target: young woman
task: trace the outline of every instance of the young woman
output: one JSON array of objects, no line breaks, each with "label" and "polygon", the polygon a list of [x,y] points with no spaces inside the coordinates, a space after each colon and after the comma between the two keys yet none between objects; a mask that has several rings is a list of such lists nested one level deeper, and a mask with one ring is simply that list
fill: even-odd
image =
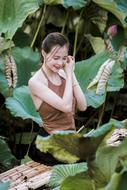
[{"label": "young woman", "polygon": [[[33,101],[37,110],[42,118],[44,126],[40,130],[40,134],[43,136],[47,136],[61,130],[76,130],[75,126],[74,117],[75,112],[77,107],[81,111],[85,111],[87,107],[86,99],[79,85],[74,72],[74,68],[75,62],[74,57],[68,55],[69,48],[69,44],[68,40],[65,36],[60,33],[55,32],[47,35],[42,44],[42,49],[41,53],[43,61],[42,67],[41,67],[29,81],[29,87]],[[58,163],[50,154],[41,153],[40,151],[36,149],[35,158],[31,156],[33,151],[32,147],[36,145],[32,144],[29,155],[33,159],[40,162],[45,164],[50,165]]]}]

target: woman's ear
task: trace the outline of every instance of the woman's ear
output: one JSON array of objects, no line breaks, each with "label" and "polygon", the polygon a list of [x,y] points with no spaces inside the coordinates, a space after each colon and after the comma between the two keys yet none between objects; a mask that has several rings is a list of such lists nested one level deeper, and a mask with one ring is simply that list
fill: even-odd
[{"label": "woman's ear", "polygon": [[42,49],[41,53],[44,59],[46,58],[46,52]]}]

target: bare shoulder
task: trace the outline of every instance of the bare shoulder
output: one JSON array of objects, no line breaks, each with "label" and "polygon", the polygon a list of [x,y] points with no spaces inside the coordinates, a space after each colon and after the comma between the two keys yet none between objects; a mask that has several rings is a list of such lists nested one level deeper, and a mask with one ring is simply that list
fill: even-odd
[{"label": "bare shoulder", "polygon": [[66,75],[63,69],[60,69],[59,71],[59,75],[66,80]]},{"label": "bare shoulder", "polygon": [[29,88],[30,87],[35,84],[36,85],[38,83],[42,83],[46,85],[48,84],[48,82],[41,70],[40,68],[29,80],[28,83]]}]

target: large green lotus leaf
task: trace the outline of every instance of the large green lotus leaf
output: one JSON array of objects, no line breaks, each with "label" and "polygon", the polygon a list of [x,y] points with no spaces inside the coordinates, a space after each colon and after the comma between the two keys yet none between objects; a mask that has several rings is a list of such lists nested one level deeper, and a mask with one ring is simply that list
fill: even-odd
[{"label": "large green lotus leaf", "polygon": [[127,25],[127,1],[125,0],[111,0],[113,1],[109,0],[92,0],[93,2],[97,4],[101,7],[107,10],[116,16],[120,21],[125,28]]},{"label": "large green lotus leaf", "polygon": [[36,11],[39,7],[37,1],[38,0],[22,0],[18,1],[12,0],[5,0],[7,1],[0,0],[0,33],[5,33],[6,38],[7,38],[11,39],[15,33],[18,28],[22,26],[22,24],[28,15]]},{"label": "large green lotus leaf", "polygon": [[89,176],[84,173],[79,173],[81,174],[78,174],[74,176],[67,177],[62,183],[60,187],[60,190],[91,190],[93,189],[93,185],[91,180]]},{"label": "large green lotus leaf", "polygon": [[15,165],[19,164],[17,159],[12,155],[11,151],[8,146],[6,142],[2,139],[0,137],[0,163],[4,166],[5,166],[6,169],[10,169],[14,167]]},{"label": "large green lotus leaf", "polygon": [[5,75],[5,68],[4,61],[3,57],[0,57],[0,93],[3,94],[4,97],[7,97],[11,95],[11,93],[10,95],[11,91],[9,89],[7,81]]},{"label": "large green lotus leaf", "polygon": [[70,176],[74,176],[79,173],[84,172],[88,170],[87,164],[86,162],[82,162],[82,163],[69,164],[65,164],[57,165],[53,167],[52,174],[50,178],[49,183],[50,187],[56,187],[60,185],[65,179],[66,178]]},{"label": "large green lotus leaf", "polygon": [[93,159],[97,148],[101,142],[103,138],[103,136],[100,136],[96,138],[83,137],[81,134],[75,133],[68,133],[70,132],[64,133],[66,132],[60,133],[59,131],[59,133],[51,135],[48,137],[37,136],[36,145],[39,150],[43,152],[48,152],[52,154],[55,158],[63,162],[68,163],[74,163],[81,159],[83,160],[86,159]]},{"label": "large green lotus leaf", "polygon": [[5,103],[7,108],[8,108],[13,116],[17,117],[21,117],[23,119],[31,119],[37,123],[41,126],[42,126],[42,121],[40,117],[38,112],[36,110],[31,97],[30,94],[29,90],[27,86],[24,86],[14,89],[13,93],[13,97],[11,97],[7,98]]},{"label": "large green lotus leaf", "polygon": [[34,52],[31,48],[27,47],[23,48],[14,48],[13,52],[12,53],[14,57],[17,67],[18,78],[17,87],[24,85],[28,86],[28,80],[30,79],[31,75],[32,72],[36,71],[39,67],[40,62],[40,58],[38,52]]},{"label": "large green lotus leaf", "polygon": [[87,4],[88,0],[71,0],[67,1],[69,0],[64,0],[64,5],[62,5],[66,8],[73,7],[73,9],[77,10],[82,8],[83,7]]},{"label": "large green lotus leaf", "polygon": [[[86,134],[80,134],[75,132],[69,131],[63,131],[56,134],[50,135],[50,136],[45,138],[45,137],[38,136],[37,138],[36,145],[39,150],[43,152],[50,152],[56,158],[64,162],[73,163],[79,160],[79,158],[83,160],[88,158],[92,158],[101,142],[102,145],[102,142],[105,137],[109,133],[116,128],[123,128],[124,126],[125,125],[121,122],[113,119],[111,119],[109,123],[105,124],[99,128],[95,130],[90,133]],[[85,146],[85,150],[84,148]]]},{"label": "large green lotus leaf", "polygon": [[[76,63],[75,70],[76,75],[82,89],[86,96],[87,101],[88,105],[96,108],[100,106],[105,100],[105,95],[107,94],[100,95],[96,94],[96,86],[95,86],[92,88],[87,90],[87,87],[89,83],[93,80],[97,73],[101,65],[109,58],[109,54],[106,52],[102,52],[102,53],[95,55],[90,58],[86,60],[81,61]],[[120,90],[123,86],[124,84],[124,80],[123,71],[120,65],[121,64],[115,63],[115,65],[113,68],[112,73],[109,78],[107,86],[107,91],[116,91]]]},{"label": "large green lotus leaf", "polygon": [[[97,152],[96,153],[96,159],[92,162],[91,162],[89,166],[91,171],[94,171],[92,175],[92,177],[96,182],[96,186],[100,188],[102,183],[104,184],[108,184],[109,181],[114,172],[116,171],[117,167],[122,167],[122,160],[123,160],[127,159],[127,139],[125,139],[123,143],[116,147],[117,146],[106,146],[102,148],[98,148]],[[103,182],[102,180],[100,184],[100,179],[103,175]]]},{"label": "large green lotus leaf", "polygon": [[103,140],[106,135],[112,130],[116,127],[123,127],[122,123],[115,120],[111,120],[110,122],[104,125],[90,133],[86,134],[80,134],[75,132],[69,131],[64,131],[54,134],[50,135],[49,137],[45,137],[39,136],[37,138],[36,145],[39,150],[43,152],[47,152],[51,153],[54,157],[61,161],[69,163],[73,163],[79,160],[80,159],[84,160],[85,159],[93,159],[93,158],[98,147]]}]

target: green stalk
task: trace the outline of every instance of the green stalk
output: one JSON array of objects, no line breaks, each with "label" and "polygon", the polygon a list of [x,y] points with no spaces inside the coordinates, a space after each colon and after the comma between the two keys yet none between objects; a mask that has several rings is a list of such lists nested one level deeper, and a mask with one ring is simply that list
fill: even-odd
[{"label": "green stalk", "polygon": [[46,5],[44,5],[44,7],[41,18],[39,23],[35,34],[31,44],[30,47],[33,48],[35,42],[40,29],[42,23],[44,18],[46,9]]},{"label": "green stalk", "polygon": [[112,118],[115,108],[117,99],[117,92],[114,97],[114,103],[113,104],[111,113],[110,118]]},{"label": "green stalk", "polygon": [[101,123],[104,111],[105,107],[105,101],[102,106],[101,114],[99,116],[98,125],[97,123],[97,128],[99,128]]},{"label": "green stalk", "polygon": [[73,51],[73,55],[75,58],[76,52],[77,41],[78,35],[78,26],[77,24],[75,35],[74,47]]},{"label": "green stalk", "polygon": [[106,101],[106,97],[107,93],[106,91],[105,100],[102,106],[101,114],[100,114],[97,126],[97,128],[99,128],[102,121],[102,118],[104,113]]},{"label": "green stalk", "polygon": [[80,20],[83,12],[83,8],[81,12],[80,11],[79,21],[76,27],[75,34],[74,46],[73,51],[73,55],[75,58],[76,52],[76,50],[78,37],[79,26]]},{"label": "green stalk", "polygon": [[77,49],[77,53],[80,48],[84,39],[84,36],[83,36],[79,43]]},{"label": "green stalk", "polygon": [[64,32],[65,26],[67,22],[68,16],[69,15],[67,11],[64,24],[61,31],[62,35]]},{"label": "green stalk", "polygon": [[34,125],[32,120],[32,125],[30,133],[29,143],[26,155],[27,157],[30,149],[32,136]]},{"label": "green stalk", "polygon": [[92,178],[91,182],[92,180],[92,189],[95,190],[96,190],[95,183],[95,182]]}]

